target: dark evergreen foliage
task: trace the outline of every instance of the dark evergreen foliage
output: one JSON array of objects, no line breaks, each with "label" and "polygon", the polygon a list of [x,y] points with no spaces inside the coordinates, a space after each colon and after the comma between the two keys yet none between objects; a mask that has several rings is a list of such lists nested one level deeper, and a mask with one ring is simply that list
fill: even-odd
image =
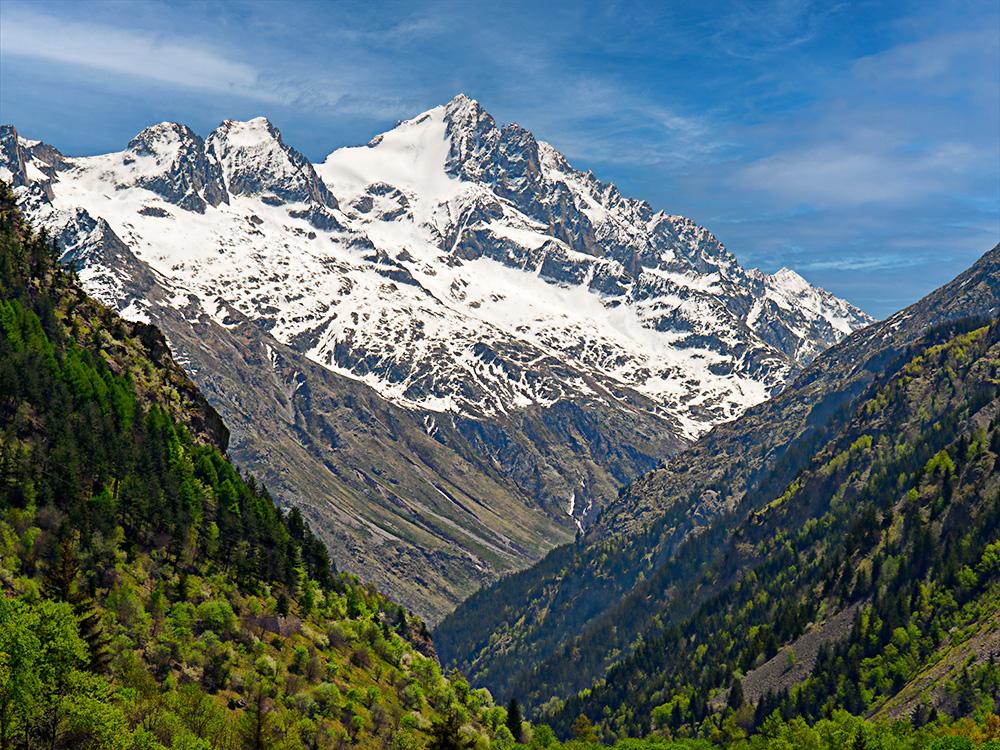
[{"label": "dark evergreen foliage", "polygon": [[512,697],[508,705],[506,725],[510,732],[516,742],[521,742],[523,733],[523,724],[520,709],[516,698]]},{"label": "dark evergreen foliage", "polygon": [[475,746],[475,742],[461,734],[461,724],[456,713],[452,712],[434,722],[431,730],[431,739],[428,745],[428,750],[467,750]]},{"label": "dark evergreen foliage", "polygon": [[742,682],[740,678],[734,678],[732,685],[731,685],[727,700],[727,703],[730,708],[737,710],[743,706],[744,702],[744,695],[742,686]]},{"label": "dark evergreen foliage", "polygon": [[[66,520],[58,536],[77,531],[83,551],[91,553],[96,532],[106,538],[121,525],[127,546],[167,547],[175,566],[182,571],[197,552],[218,552],[223,571],[230,572],[250,591],[263,582],[277,582],[294,593],[299,567],[326,589],[335,584],[328,551],[294,510],[284,517],[263,485],[241,474],[210,445],[198,440],[143,393],[132,370],[116,371],[120,361],[108,355],[108,349],[146,351],[141,338],[129,338],[124,321],[77,292],[72,272],[58,265],[58,252],[43,234],[32,238],[22,226],[9,193],[3,193],[0,208],[0,432],[0,505],[48,507]],[[96,318],[89,333],[65,326],[61,320],[69,311],[90,305]]]}]

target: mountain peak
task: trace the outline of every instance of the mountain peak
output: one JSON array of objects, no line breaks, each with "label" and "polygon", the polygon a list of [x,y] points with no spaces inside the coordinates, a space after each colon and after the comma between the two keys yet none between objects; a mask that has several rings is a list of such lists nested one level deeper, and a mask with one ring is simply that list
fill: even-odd
[{"label": "mountain peak", "polygon": [[55,148],[39,140],[31,140],[20,137],[13,125],[2,125],[0,129],[0,179],[9,183],[13,188],[24,187],[36,194],[32,200],[50,201],[53,196],[51,185],[57,171],[67,168],[66,158]]},{"label": "mountain peak", "polygon": [[228,196],[223,185],[219,163],[207,156],[203,139],[186,126],[175,122],[162,122],[144,129],[131,140],[120,157],[117,180],[120,187],[141,187],[156,193],[165,200],[186,210],[204,214],[207,206],[217,206],[221,203],[228,203]]},{"label": "mountain peak", "polygon": [[803,277],[793,270],[786,267],[781,267],[774,275],[775,278],[792,283],[798,283],[804,285],[809,284]]},{"label": "mountain peak", "polygon": [[280,132],[266,117],[260,116],[246,121],[228,119],[223,121],[213,133],[223,135],[232,142],[239,141],[242,146],[261,142],[276,141],[283,145]]},{"label": "mountain peak", "polygon": [[233,195],[262,196],[265,201],[277,205],[284,203],[312,203],[336,208],[336,200],[319,178],[312,166],[301,154],[283,142],[279,131],[266,117],[259,117],[246,121],[224,120],[206,141],[207,153],[219,161],[228,192]]},{"label": "mountain peak", "polygon": [[453,138],[457,135],[467,137],[477,134],[481,135],[497,129],[496,121],[482,107],[479,102],[464,95],[460,95],[446,105],[444,117],[449,126],[449,131]]},{"label": "mountain peak", "polygon": [[175,122],[166,121],[145,128],[130,141],[126,149],[127,152],[140,155],[151,155],[162,154],[170,147],[189,142],[202,142],[202,139],[186,126]]},{"label": "mountain peak", "polygon": [[462,112],[484,112],[479,102],[463,93],[459,93],[445,106],[446,111],[449,115]]}]

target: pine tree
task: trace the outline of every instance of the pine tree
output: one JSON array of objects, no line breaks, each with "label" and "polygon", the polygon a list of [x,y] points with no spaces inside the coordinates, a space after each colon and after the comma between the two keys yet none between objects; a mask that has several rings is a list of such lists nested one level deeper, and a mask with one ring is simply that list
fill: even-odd
[{"label": "pine tree", "polygon": [[284,592],[280,592],[276,602],[276,613],[280,616],[287,617],[289,613],[289,600],[287,596]]},{"label": "pine tree", "polygon": [[735,678],[733,681],[728,698],[728,706],[735,711],[742,707],[744,700],[744,696],[741,679]]},{"label": "pine tree", "polygon": [[517,743],[522,741],[523,727],[521,714],[518,703],[515,697],[511,697],[507,712],[507,718],[506,725]]},{"label": "pine tree", "polygon": [[455,712],[450,712],[446,717],[433,723],[431,730],[431,739],[428,745],[428,750],[465,750],[474,747],[474,742],[461,734],[459,720]]},{"label": "pine tree", "polygon": [[65,537],[60,544],[57,565],[47,571],[43,578],[43,589],[48,598],[69,603],[73,607],[78,623],[81,638],[86,642],[89,654],[89,669],[96,674],[104,673],[111,659],[110,639],[104,632],[99,613],[93,600],[79,589],[77,585],[80,570],[74,543]]}]

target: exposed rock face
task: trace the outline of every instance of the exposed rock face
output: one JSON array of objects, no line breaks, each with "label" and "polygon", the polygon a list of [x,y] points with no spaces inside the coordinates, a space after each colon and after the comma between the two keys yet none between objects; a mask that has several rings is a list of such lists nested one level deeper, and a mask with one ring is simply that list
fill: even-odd
[{"label": "exposed rock face", "polygon": [[13,187],[24,187],[28,182],[25,165],[24,150],[21,146],[16,129],[10,125],[0,126],[0,165],[0,177]]},{"label": "exposed rock face", "polygon": [[[602,519],[589,532],[596,536],[608,536],[634,530],[670,506],[685,501],[691,488],[725,481],[735,501],[756,484],[786,451],[795,449],[799,441],[807,440],[812,432],[823,428],[840,407],[861,394],[891,361],[904,354],[906,348],[933,326],[968,316],[996,317],[1000,312],[1000,244],[982,256],[972,267],[913,305],[859,331],[822,353],[790,386],[770,400],[751,408],[737,421],[716,426],[690,448],[631,485],[628,491],[606,507]],[[703,496],[689,510],[703,525],[719,514],[720,508]]]},{"label": "exposed rock face", "polygon": [[712,312],[708,327],[698,325],[700,316],[679,314],[677,305],[643,322],[659,330],[691,330],[690,343],[714,345],[738,358],[746,347],[730,346],[719,336],[719,329],[743,329],[745,339],[755,335],[793,362],[793,372],[810,362],[821,351],[841,339],[846,332],[872,322],[864,313],[812,285],[787,268],[772,276],[755,270],[745,271],[711,233],[686,218],[653,211],[647,202],[623,198],[614,185],[601,183],[592,173],[575,171],[559,153],[515,124],[499,128],[477,102],[459,96],[446,109],[445,115],[451,146],[446,167],[451,175],[484,185],[538,225],[542,231],[565,244],[553,243],[533,253],[517,252],[510,241],[490,228],[489,223],[503,216],[497,201],[475,202],[455,224],[459,230],[442,245],[465,258],[485,256],[522,268],[537,264],[545,277],[575,286],[587,279],[592,290],[636,306],[675,295],[706,304]]},{"label": "exposed rock face", "polygon": [[0,132],[0,166],[28,215],[58,238],[92,294],[134,320],[155,322],[232,430],[231,456],[263,478],[283,502],[300,504],[330,544],[339,567],[364,574],[433,622],[481,584],[528,564],[587,525],[622,484],[653,468],[713,425],[734,417],[778,390],[823,348],[870,319],[787,270],[774,275],[743,269],[710,232],[686,219],[656,211],[569,165],[555,150],[515,124],[500,128],[476,102],[460,96],[358,147],[338,150],[316,167],[287,145],[267,119],[224,123],[203,141],[183,125],[164,123],[145,129],[121,153],[67,160],[49,146],[20,139],[11,127]]},{"label": "exposed rock face", "polygon": [[229,196],[223,184],[222,171],[218,160],[206,153],[204,141],[186,126],[166,122],[145,129],[130,142],[123,157],[123,164],[134,169],[136,177],[132,185],[148,189],[180,208],[203,214],[207,205],[216,206],[229,201]]},{"label": "exposed rock face", "polygon": [[294,149],[285,145],[277,128],[264,118],[257,118],[248,122],[225,121],[208,138],[206,151],[222,165],[226,188],[233,195],[260,196],[278,205],[284,202],[295,203],[314,203],[329,207],[336,207],[336,200],[318,177],[312,165]]},{"label": "exposed rock face", "polygon": [[20,138],[15,128],[11,125],[0,125],[0,178],[13,187],[24,187],[37,197],[41,193],[47,200],[53,197],[51,184],[59,170],[66,168],[67,164],[64,156],[56,149],[39,141],[30,141]]}]

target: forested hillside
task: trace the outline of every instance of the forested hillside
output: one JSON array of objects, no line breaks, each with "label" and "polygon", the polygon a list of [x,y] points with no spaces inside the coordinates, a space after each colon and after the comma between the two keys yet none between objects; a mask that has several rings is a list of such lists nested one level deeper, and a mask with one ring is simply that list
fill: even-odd
[{"label": "forested hillside", "polygon": [[578,543],[554,550],[541,563],[474,594],[435,629],[435,643],[446,664],[460,668],[474,682],[487,685],[497,696],[515,694],[533,709],[555,697],[562,700],[603,678],[609,668],[667,622],[676,622],[692,613],[700,600],[687,595],[703,567],[715,561],[732,533],[745,518],[778,498],[810,462],[849,422],[853,413],[851,404],[929,328],[944,321],[975,315],[995,316],[1000,307],[1000,249],[994,248],[955,280],[887,320],[860,331],[821,355],[787,390],[733,422],[718,426],[693,446],[623,490],[618,503],[606,509]]},{"label": "forested hillside", "polygon": [[[995,711],[1000,702],[1000,449],[1000,322],[969,320],[933,329],[852,404],[850,417],[784,490],[764,507],[750,508],[721,553],[667,598],[634,653],[613,667],[596,687],[553,707],[552,726],[565,733],[582,712],[601,726],[601,736],[641,735],[653,729],[706,735],[760,730],[773,712],[814,722],[840,708],[856,714],[904,718],[919,726],[942,712],[956,718]],[[543,680],[551,671],[519,680],[514,692],[539,702],[550,688]],[[696,551],[690,542],[679,551],[678,560]],[[568,648],[589,651],[585,636]]]},{"label": "forested hillside", "polygon": [[171,357],[155,328],[125,321],[81,292],[71,271],[57,264],[58,247],[23,224],[8,190],[0,184],[0,626],[0,748],[231,748],[424,747],[428,742],[464,738],[486,744],[506,717],[485,691],[472,690],[460,676],[444,679],[424,624],[369,586],[333,571],[328,553],[296,511],[281,513],[263,486],[234,468],[220,452],[227,434],[222,422]]}]

